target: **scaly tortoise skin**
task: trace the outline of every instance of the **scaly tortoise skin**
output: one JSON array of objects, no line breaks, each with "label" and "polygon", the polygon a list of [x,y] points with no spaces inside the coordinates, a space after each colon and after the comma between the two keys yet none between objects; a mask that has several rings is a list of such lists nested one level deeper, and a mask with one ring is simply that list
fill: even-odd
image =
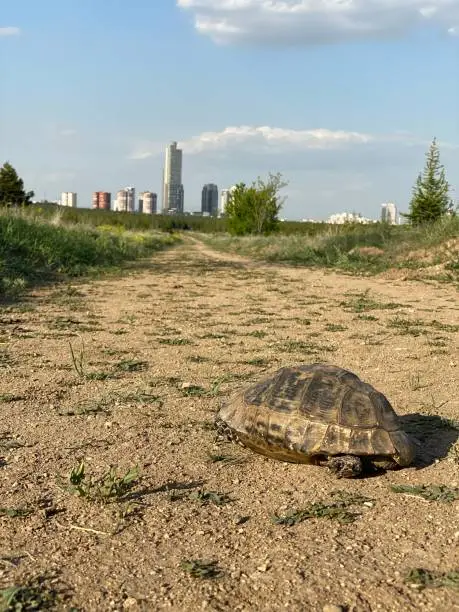
[{"label": "scaly tortoise skin", "polygon": [[282,461],[326,465],[339,477],[354,477],[366,470],[376,467],[391,469],[412,464],[415,453],[414,446],[406,434],[401,430],[398,417],[385,396],[351,372],[336,366],[317,363],[282,368],[242,391],[237,392],[219,411],[216,418],[216,427],[219,433],[261,454]]}]

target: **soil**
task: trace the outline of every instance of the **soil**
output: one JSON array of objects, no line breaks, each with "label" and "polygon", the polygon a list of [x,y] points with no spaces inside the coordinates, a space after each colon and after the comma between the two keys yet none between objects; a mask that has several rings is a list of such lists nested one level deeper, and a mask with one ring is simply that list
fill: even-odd
[{"label": "soil", "polygon": [[[241,257],[217,253],[190,239],[180,247],[157,255],[142,269],[117,277],[33,291],[25,303],[0,310],[0,508],[30,511],[27,516],[0,516],[0,588],[27,584],[32,577],[45,576],[45,588],[61,590],[61,610],[292,611],[459,611],[458,591],[447,587],[418,589],[404,580],[411,569],[422,568],[437,572],[459,571],[459,501],[433,501],[394,492],[390,485],[446,485],[459,488],[459,452],[456,432],[434,416],[459,419],[459,305],[457,289],[451,284],[358,277],[252,262]],[[417,437],[418,457],[414,466],[355,479],[337,479],[324,467],[284,463],[266,458],[217,437],[212,425],[218,406],[234,391],[281,366],[324,361],[351,370],[383,392]],[[69,492],[69,474],[84,459],[86,473],[98,479],[111,465],[122,475],[138,464],[141,478],[123,498],[107,503]],[[330,503],[336,490],[369,498],[355,506],[356,521],[345,523],[319,516],[291,526],[273,523],[273,517],[322,501]],[[181,564],[186,560],[217,561],[221,576],[195,577]],[[203,492],[218,492],[209,500]]]}]

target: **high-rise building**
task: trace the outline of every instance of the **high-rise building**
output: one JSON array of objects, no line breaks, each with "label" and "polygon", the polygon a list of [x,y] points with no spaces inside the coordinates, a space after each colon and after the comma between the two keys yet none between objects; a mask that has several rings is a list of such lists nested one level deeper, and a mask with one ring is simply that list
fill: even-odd
[{"label": "high-rise building", "polygon": [[111,206],[111,193],[102,191],[98,191],[93,193],[92,200],[92,208],[97,209],[110,210]]},{"label": "high-rise building", "polygon": [[218,189],[217,185],[211,183],[203,186],[202,192],[201,207],[201,214],[204,215],[216,216],[218,213]]},{"label": "high-rise building", "polygon": [[77,193],[73,192],[63,192],[62,191],[60,204],[63,206],[72,207],[77,207]]},{"label": "high-rise building", "polygon": [[183,213],[184,205],[184,190],[182,182],[182,150],[177,148],[177,142],[172,142],[166,149],[164,170],[163,173],[163,194],[162,209],[164,213]]},{"label": "high-rise building", "polygon": [[236,186],[235,185],[228,189],[223,189],[222,192],[221,190],[219,211],[218,212],[219,216],[225,214],[226,208],[232,194],[236,188]]},{"label": "high-rise building", "polygon": [[224,214],[229,200],[230,194],[229,189],[224,189],[221,191],[220,198],[219,215],[223,215]]},{"label": "high-rise building", "polygon": [[391,203],[383,203],[381,206],[381,221],[390,224],[398,224],[398,217],[397,208],[395,204],[390,202]]},{"label": "high-rise building", "polygon": [[120,212],[135,212],[135,187],[127,187],[117,192],[116,205],[116,210]]},{"label": "high-rise building", "polygon": [[139,212],[147,214],[157,214],[157,194],[149,191],[139,193]]}]

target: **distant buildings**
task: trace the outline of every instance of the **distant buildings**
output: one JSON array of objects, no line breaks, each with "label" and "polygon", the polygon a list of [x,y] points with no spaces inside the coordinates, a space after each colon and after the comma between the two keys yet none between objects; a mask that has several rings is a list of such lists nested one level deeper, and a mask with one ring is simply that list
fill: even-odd
[{"label": "distant buildings", "polygon": [[165,158],[165,163],[163,173],[163,189],[162,212],[166,214],[173,213],[183,214],[184,206],[184,190],[182,182],[182,150],[177,148],[177,142],[173,141],[166,149]]},{"label": "distant buildings", "polygon": [[390,202],[391,203],[383,203],[381,206],[381,221],[392,225],[394,224],[398,224],[399,221],[398,216],[397,208],[395,204]]},{"label": "distant buildings", "polygon": [[110,210],[111,206],[111,193],[102,191],[98,191],[93,193],[92,200],[92,208],[97,209]]},{"label": "distant buildings", "polygon": [[135,187],[127,187],[118,191],[115,206],[115,210],[119,212],[135,212]]},{"label": "distant buildings", "polygon": [[201,203],[201,214],[207,216],[217,216],[218,212],[219,205],[218,194],[218,188],[216,184],[210,183],[203,186],[202,190]]},{"label": "distant buildings", "polygon": [[139,193],[139,212],[147,214],[157,214],[157,194],[149,191]]},{"label": "distant buildings", "polygon": [[331,215],[326,222],[332,224],[357,223],[365,224],[374,223],[374,220],[368,218],[362,217],[361,213],[352,213],[344,212]]},{"label": "distant buildings", "polygon": [[63,206],[76,208],[77,206],[77,193],[73,192],[62,192],[61,197],[60,204]]}]

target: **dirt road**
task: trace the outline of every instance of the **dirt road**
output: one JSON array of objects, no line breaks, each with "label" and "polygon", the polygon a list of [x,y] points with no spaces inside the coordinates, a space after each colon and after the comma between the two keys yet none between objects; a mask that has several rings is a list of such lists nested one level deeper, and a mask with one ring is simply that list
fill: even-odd
[{"label": "dirt road", "polygon": [[[26,303],[0,312],[0,561],[0,590],[47,573],[41,595],[53,599],[53,588],[62,594],[58,609],[104,610],[321,611],[328,603],[349,611],[459,611],[458,591],[447,587],[418,589],[404,580],[413,567],[442,572],[459,571],[459,501],[432,501],[391,491],[390,484],[459,485],[459,454],[455,432],[428,414],[459,420],[459,303],[457,290],[450,285],[359,278],[297,268],[263,265],[219,254],[190,241],[175,249],[155,256],[142,273],[35,292]],[[282,365],[326,361],[350,369],[385,393],[419,440],[419,462],[423,465],[358,480],[336,480],[325,468],[279,463],[216,439],[211,422],[219,404],[233,390]],[[273,523],[273,516],[304,508],[314,502],[335,503],[338,490],[354,497],[349,522],[314,517],[292,526]],[[123,484],[108,476],[112,489],[95,484],[89,491],[80,473],[81,497],[70,492],[69,474],[84,459],[86,475],[98,478],[112,465],[122,474],[138,464],[141,478],[123,497]],[[211,574],[212,568],[182,562],[215,560],[221,577],[194,577],[192,570]]]}]

